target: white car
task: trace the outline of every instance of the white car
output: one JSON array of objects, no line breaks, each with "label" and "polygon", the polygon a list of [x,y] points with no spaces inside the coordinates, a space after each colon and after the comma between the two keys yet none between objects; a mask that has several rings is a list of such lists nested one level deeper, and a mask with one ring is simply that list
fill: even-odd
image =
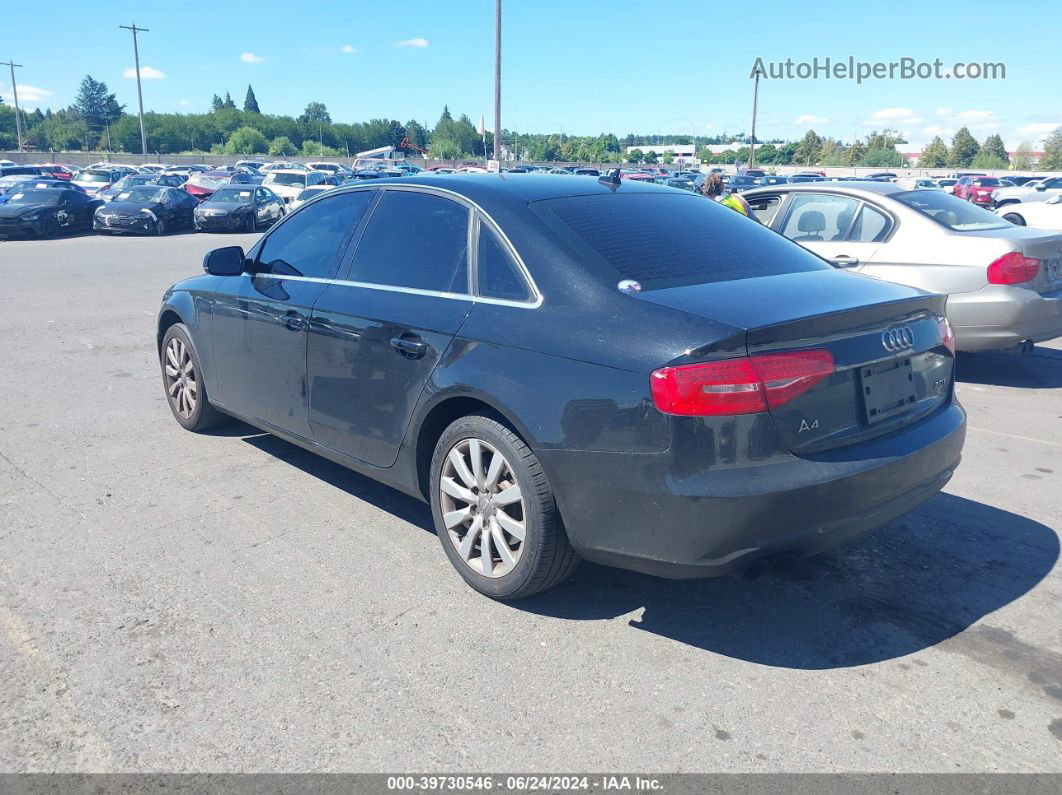
[{"label": "white car", "polygon": [[1020,226],[1026,226],[1039,229],[1058,231],[1062,231],[1062,195],[1056,195],[1044,201],[1013,203],[998,208],[995,212],[1005,220]]},{"label": "white car", "polygon": [[148,172],[160,174],[171,168],[170,165],[158,163],[148,163],[139,167],[142,172]]},{"label": "white car", "polygon": [[268,170],[262,184],[267,187],[282,198],[289,204],[296,200],[303,191],[312,186],[324,184],[329,175],[324,172],[291,169]]},{"label": "white car", "polygon": [[291,200],[288,206],[290,210],[294,210],[310,199],[335,187],[331,185],[313,185],[301,191],[295,199]]},{"label": "white car", "polygon": [[295,171],[306,171],[310,170],[304,164],[282,161],[267,163],[260,167],[259,171],[263,173],[280,170]]},{"label": "white car", "polygon": [[1054,196],[1062,194],[1062,177],[1047,177],[1034,182],[1027,183],[1023,187],[1000,188],[992,192],[991,197],[997,208],[1009,204],[1043,202]]},{"label": "white car", "polygon": [[90,167],[80,171],[72,180],[72,184],[79,186],[89,195],[94,197],[102,191],[106,190],[125,176],[128,176],[126,171],[107,168]]},{"label": "white car", "polygon": [[14,166],[18,165],[12,161],[5,159],[0,159],[0,167]]},{"label": "white car", "polygon": [[925,178],[912,178],[904,177],[891,180],[907,190],[923,189],[934,190],[944,190],[938,183],[931,179]]}]

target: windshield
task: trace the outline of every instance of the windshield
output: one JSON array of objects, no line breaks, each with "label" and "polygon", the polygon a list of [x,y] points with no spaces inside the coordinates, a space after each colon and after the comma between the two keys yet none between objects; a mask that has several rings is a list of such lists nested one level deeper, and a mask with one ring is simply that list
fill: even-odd
[{"label": "windshield", "polygon": [[304,186],[306,182],[306,176],[299,174],[295,174],[272,172],[263,180],[267,184],[275,184],[289,186]]},{"label": "windshield", "polygon": [[892,198],[914,209],[938,223],[954,231],[978,231],[1007,228],[1009,224],[997,216],[971,203],[944,192],[932,190],[918,190],[892,194]]},{"label": "windshield", "polygon": [[829,265],[796,244],[717,203],[690,194],[677,192],[664,194],[589,195],[535,203],[544,207],[570,231],[581,249],[594,256],[587,256],[584,261],[602,263],[601,274],[612,286],[627,278],[640,282],[645,290],[828,269]]},{"label": "windshield", "polygon": [[131,175],[123,178],[116,183],[114,187],[121,189],[127,189],[137,185],[141,185],[149,183],[157,178],[151,175]]},{"label": "windshield", "polygon": [[975,180],[973,184],[980,187],[996,187],[1000,186],[1000,181],[995,178],[980,178]]},{"label": "windshield", "polygon": [[198,173],[191,176],[187,182],[191,185],[201,187],[216,188],[226,184],[230,181],[230,177],[227,173],[223,175],[215,174]]},{"label": "windshield", "polygon": [[166,189],[159,188],[154,186],[139,186],[121,192],[115,197],[115,201],[120,202],[151,203],[161,201]]},{"label": "windshield", "polygon": [[74,181],[89,183],[107,183],[111,181],[109,172],[93,171],[81,171]]},{"label": "windshield", "polygon": [[29,190],[13,194],[8,204],[34,204],[54,206],[58,204],[62,194],[61,191],[43,190]]},{"label": "windshield", "polygon": [[209,201],[214,202],[226,202],[239,203],[251,201],[252,195],[252,190],[248,189],[230,188],[225,188],[214,193]]}]

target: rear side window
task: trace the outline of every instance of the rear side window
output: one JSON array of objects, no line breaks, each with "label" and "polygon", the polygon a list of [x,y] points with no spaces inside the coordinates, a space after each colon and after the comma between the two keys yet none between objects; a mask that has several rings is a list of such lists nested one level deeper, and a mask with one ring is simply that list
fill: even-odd
[{"label": "rear side window", "polygon": [[357,225],[373,198],[372,192],[360,191],[335,196],[307,207],[291,217],[266,238],[258,258],[258,272],[271,274],[320,278],[330,278],[336,258],[344,239]]},{"label": "rear side window", "polygon": [[529,292],[515,262],[507,249],[487,223],[481,223],[478,240],[477,260],[478,294],[483,297],[519,301],[530,300]]},{"label": "rear side window", "polygon": [[797,242],[838,241],[845,240],[848,229],[860,204],[858,200],[847,197],[829,194],[800,193],[793,196],[790,203],[787,217],[781,230],[783,235]]},{"label": "rear side window", "polygon": [[370,220],[356,252],[351,269],[351,279],[359,282],[450,293],[468,293],[468,235],[469,211],[465,206],[445,198],[423,193],[393,190],[385,191]]},{"label": "rear side window", "polygon": [[610,267],[602,276],[611,280],[635,280],[648,289],[760,277],[787,273],[829,269],[830,265],[742,215],[713,201],[695,195],[670,193],[654,194],[600,194],[547,201],[542,203],[587,249]]},{"label": "rear side window", "polygon": [[848,235],[848,240],[858,242],[880,242],[884,240],[891,228],[891,221],[886,215],[864,203]]}]

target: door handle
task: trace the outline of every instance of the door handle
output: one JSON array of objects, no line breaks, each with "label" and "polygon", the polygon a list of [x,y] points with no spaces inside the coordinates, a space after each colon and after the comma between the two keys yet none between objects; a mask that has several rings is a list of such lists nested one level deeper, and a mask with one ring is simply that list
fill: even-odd
[{"label": "door handle", "polygon": [[415,336],[407,337],[394,337],[389,341],[393,349],[405,358],[416,359],[423,357],[427,351],[428,347],[427,343]]},{"label": "door handle", "polygon": [[306,317],[296,313],[288,313],[280,318],[280,322],[290,331],[301,331],[306,325]]},{"label": "door handle", "polygon": [[837,266],[843,268],[853,267],[859,264],[858,259],[844,254],[840,254],[831,258],[831,262]]}]

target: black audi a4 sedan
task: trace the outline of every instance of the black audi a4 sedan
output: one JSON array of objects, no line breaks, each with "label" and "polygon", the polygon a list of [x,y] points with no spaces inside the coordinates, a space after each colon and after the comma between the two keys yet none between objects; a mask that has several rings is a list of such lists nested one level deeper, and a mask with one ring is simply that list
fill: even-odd
[{"label": "black audi a4 sedan", "polygon": [[118,194],[108,203],[97,209],[94,215],[93,227],[96,231],[107,234],[128,233],[163,235],[172,230],[192,228],[194,211],[198,205],[198,200],[179,188],[151,185],[140,185],[128,189]]},{"label": "black audi a4 sedan", "polygon": [[84,191],[67,188],[35,188],[13,193],[0,207],[0,238],[27,237],[46,239],[55,237],[62,233],[91,229],[94,210],[104,202],[87,195]]},{"label": "black audi a4 sedan", "polygon": [[944,297],[842,271],[743,216],[687,191],[634,182],[504,174],[416,177],[371,182],[326,192],[287,216],[245,253],[239,246],[215,249],[203,260],[206,273],[175,284],[164,296],[156,333],[164,386],[173,415],[184,428],[199,432],[231,415],[430,503],[443,550],[462,577],[479,592],[501,599],[527,596],[564,580],[580,558],[668,577],[712,576],[825,549],[911,510],[942,488],[960,461],[966,416],[953,394],[954,351]]}]

